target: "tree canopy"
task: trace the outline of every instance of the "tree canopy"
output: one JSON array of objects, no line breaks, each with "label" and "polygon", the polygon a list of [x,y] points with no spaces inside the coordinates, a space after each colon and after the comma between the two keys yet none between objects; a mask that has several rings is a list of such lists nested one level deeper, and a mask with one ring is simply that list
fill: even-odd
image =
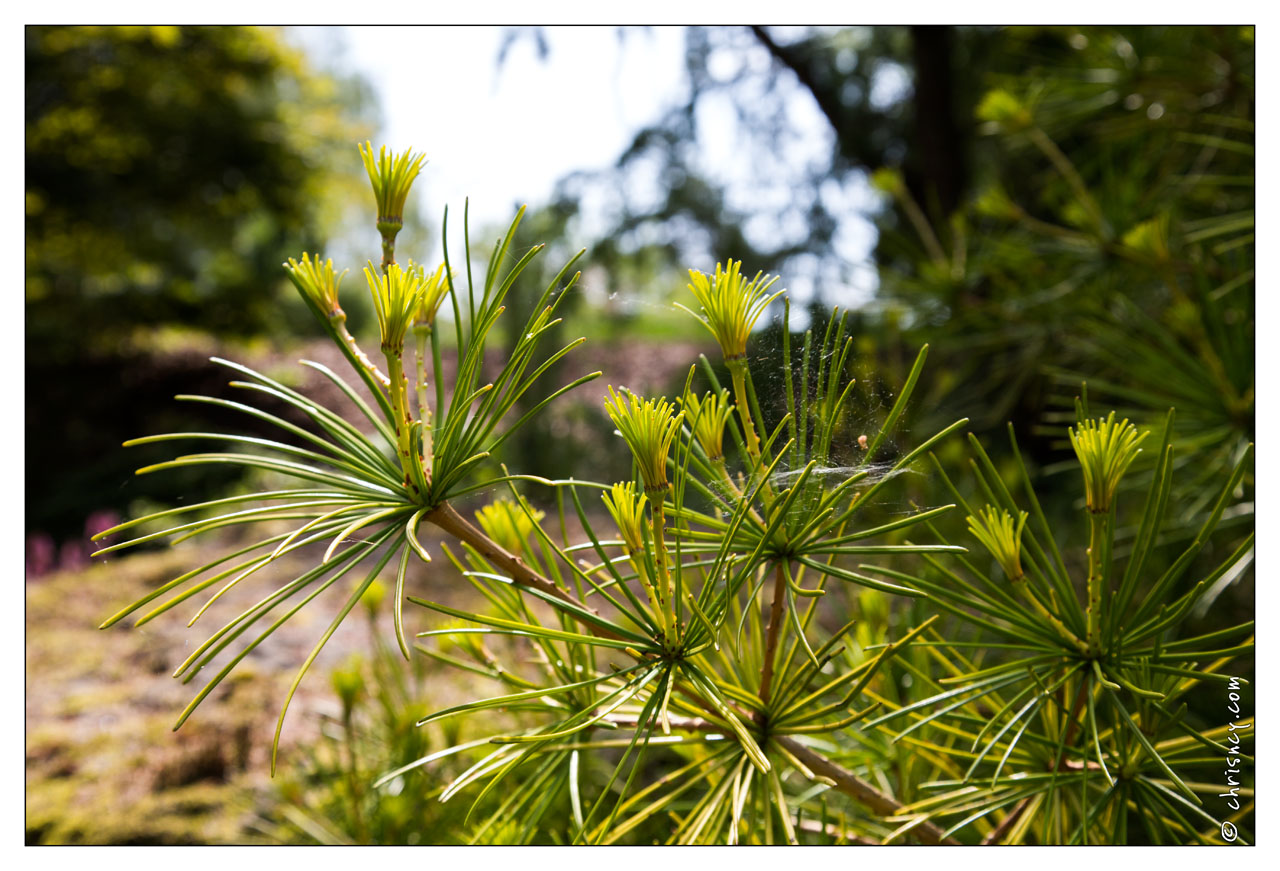
[{"label": "tree canopy", "polygon": [[214,333],[248,335],[279,320],[280,263],[284,254],[314,247],[321,239],[326,192],[335,153],[344,151],[361,133],[357,104],[362,85],[318,73],[273,30],[239,27],[29,27],[26,32],[26,214],[28,339],[47,359],[108,350],[135,331],[167,325],[195,326]]}]

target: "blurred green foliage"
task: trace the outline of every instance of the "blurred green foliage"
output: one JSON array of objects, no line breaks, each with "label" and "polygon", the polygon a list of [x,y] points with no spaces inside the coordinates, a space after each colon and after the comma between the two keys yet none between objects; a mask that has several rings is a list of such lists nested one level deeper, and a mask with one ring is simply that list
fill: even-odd
[{"label": "blurred green foliage", "polygon": [[26,195],[28,340],[40,347],[42,360],[85,354],[85,350],[112,350],[137,331],[178,324],[216,333],[244,336],[281,325],[279,264],[285,253],[313,248],[320,242],[333,160],[360,132],[353,110],[361,86],[318,73],[273,30],[240,27],[33,27],[26,29]]},{"label": "blurred green foliage", "polygon": [[[955,213],[932,214],[901,187],[884,184],[894,203],[883,224],[880,245],[883,315],[867,317],[866,329],[886,340],[885,325],[898,324],[906,341],[928,339],[946,363],[921,419],[965,409],[976,432],[993,436],[1010,419],[1049,478],[1043,486],[1052,512],[1065,512],[1082,498],[1074,475],[1051,476],[1072,469],[1065,428],[1076,421],[1075,398],[1085,392],[1090,405],[1158,432],[1167,409],[1176,407],[1174,442],[1178,473],[1163,543],[1189,539],[1199,528],[1223,481],[1254,439],[1254,90],[1251,28],[1145,28],[1033,28],[1010,30],[1006,63],[1017,62],[1017,71],[988,72],[989,90],[974,111],[979,155],[972,190]],[[1252,575],[1225,577],[1196,611],[1211,629],[1253,616]],[[1253,476],[1250,464],[1224,522],[1221,557],[1246,536],[1253,526]],[[1149,482],[1156,458],[1148,450],[1125,482],[1132,500]],[[1213,603],[1234,583],[1235,591],[1224,608]],[[1120,531],[1126,548],[1135,530]]]},{"label": "blurred green foliage", "polygon": [[[130,483],[132,470],[147,458],[115,450],[124,439],[161,427],[174,394],[193,386],[193,376],[207,369],[201,333],[240,339],[268,334],[293,336],[316,328],[279,269],[283,259],[320,246],[351,188],[350,146],[367,133],[374,105],[362,81],[321,72],[274,29],[247,27],[57,27],[26,28],[26,157],[27,527],[60,538],[82,534],[85,516],[97,509],[121,510],[136,497],[170,500],[197,481]],[[170,352],[175,334],[184,353]]]},{"label": "blurred green foliage", "polygon": [[1143,389],[1152,421],[1176,403],[1185,425],[1206,429],[1217,424],[1198,413],[1210,397],[1177,376],[1198,377],[1181,369],[1153,374],[1135,363],[1133,351],[1162,341],[1183,348],[1218,391],[1219,416],[1247,436],[1251,433],[1253,84],[1251,39],[1247,30],[1192,28],[1019,28],[1008,31],[1001,66],[982,77],[989,89],[974,111],[975,156],[971,189],[957,210],[943,214],[887,180],[889,169],[878,177],[891,199],[877,251],[888,318],[954,352],[952,401],[968,409],[980,427],[1000,427],[1011,415],[1033,424],[1052,401],[1046,377],[1053,366],[1077,392],[1081,376]]}]

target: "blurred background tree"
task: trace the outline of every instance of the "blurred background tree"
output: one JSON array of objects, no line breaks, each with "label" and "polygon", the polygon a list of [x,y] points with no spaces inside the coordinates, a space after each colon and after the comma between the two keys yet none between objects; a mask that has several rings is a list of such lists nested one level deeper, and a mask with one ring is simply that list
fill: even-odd
[{"label": "blurred background tree", "polygon": [[26,31],[26,169],[27,525],[59,538],[80,536],[86,514],[95,509],[121,509],[131,499],[172,497],[184,481],[126,483],[143,456],[117,450],[121,440],[156,429],[174,393],[187,392],[209,378],[202,354],[168,354],[163,365],[156,361],[165,348],[193,346],[196,333],[236,339],[311,331],[312,321],[285,285],[279,263],[287,256],[318,248],[341,215],[341,204],[353,189],[351,145],[370,130],[374,103],[362,81],[321,72],[274,30],[244,27],[29,27]]}]

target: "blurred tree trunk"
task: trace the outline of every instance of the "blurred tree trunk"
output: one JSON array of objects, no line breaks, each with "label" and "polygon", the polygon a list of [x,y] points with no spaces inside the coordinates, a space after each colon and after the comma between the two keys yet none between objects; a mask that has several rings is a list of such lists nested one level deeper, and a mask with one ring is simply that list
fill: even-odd
[{"label": "blurred tree trunk", "polygon": [[[912,194],[933,217],[945,217],[959,207],[967,181],[966,158],[968,150],[956,120],[955,102],[958,88],[953,67],[953,27],[935,26],[910,26],[910,62],[914,72],[911,113],[914,121],[904,173]],[[841,100],[842,79],[821,75],[816,65],[821,58],[776,42],[762,26],[751,26],[752,33],[774,58],[791,70],[813,97],[834,131],[839,153],[853,164],[873,169],[882,166],[884,155],[878,151],[868,152],[864,147],[867,138],[857,135],[859,119],[856,107]]]},{"label": "blurred tree trunk", "polygon": [[911,26],[912,61],[914,68],[914,126],[913,159],[908,160],[906,180],[913,194],[926,210],[938,217],[948,216],[959,206],[966,184],[966,140],[962,138],[955,116],[955,95],[953,63],[953,27],[935,26]]}]

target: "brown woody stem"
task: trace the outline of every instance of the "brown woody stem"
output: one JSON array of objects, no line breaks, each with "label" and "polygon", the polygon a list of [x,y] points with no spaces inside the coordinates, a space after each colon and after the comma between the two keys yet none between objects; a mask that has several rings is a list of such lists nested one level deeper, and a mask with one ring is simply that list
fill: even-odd
[{"label": "brown woody stem", "polygon": [[996,844],[1005,837],[1025,811],[1031,800],[1030,795],[1020,801],[988,835],[981,842],[982,846]]},{"label": "brown woody stem", "polygon": [[[890,816],[900,812],[901,804],[891,797],[881,792],[846,769],[791,738],[775,735],[772,739],[781,745],[816,775],[827,777],[836,783],[835,789],[855,799],[877,814],[884,816]],[[955,845],[960,843],[951,838],[943,838],[941,830],[931,823],[924,821],[911,829],[920,841],[929,844],[943,844]]]},{"label": "brown woody stem", "polygon": [[782,612],[785,600],[786,589],[783,563],[779,561],[775,565],[775,578],[769,623],[766,632],[766,641],[762,669],[759,696],[763,706],[767,708],[770,699],[771,687],[777,643],[782,621]]},{"label": "brown woody stem", "polygon": [[[481,556],[510,575],[513,580],[520,584],[531,587],[580,608],[596,613],[554,583],[535,572],[519,557],[511,554],[470,523],[446,502],[429,511],[424,517],[446,532],[475,549]],[[620,639],[617,634],[597,625],[588,624],[589,631],[603,638]]]}]

